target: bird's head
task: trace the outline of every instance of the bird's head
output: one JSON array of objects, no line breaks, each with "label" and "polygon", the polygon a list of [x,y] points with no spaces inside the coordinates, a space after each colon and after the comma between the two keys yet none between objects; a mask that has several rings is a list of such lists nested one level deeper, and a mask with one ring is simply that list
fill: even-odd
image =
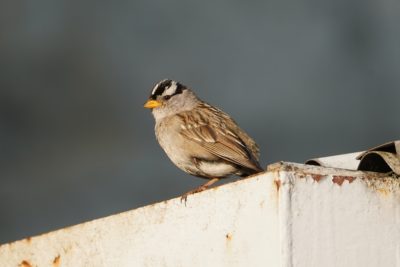
[{"label": "bird's head", "polygon": [[190,110],[196,106],[200,101],[196,96],[189,88],[182,84],[178,82],[168,79],[164,79],[156,84],[153,88],[151,92],[150,96],[144,106],[146,108],[152,109],[152,112],[156,120],[163,118],[167,116],[170,116],[183,111]]}]

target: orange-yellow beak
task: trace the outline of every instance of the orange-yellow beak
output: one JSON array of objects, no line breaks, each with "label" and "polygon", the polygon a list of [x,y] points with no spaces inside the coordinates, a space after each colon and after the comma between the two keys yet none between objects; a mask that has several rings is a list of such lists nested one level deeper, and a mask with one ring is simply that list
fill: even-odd
[{"label": "orange-yellow beak", "polygon": [[145,109],[146,108],[152,109],[160,106],[163,104],[159,101],[155,100],[148,100],[144,105]]}]

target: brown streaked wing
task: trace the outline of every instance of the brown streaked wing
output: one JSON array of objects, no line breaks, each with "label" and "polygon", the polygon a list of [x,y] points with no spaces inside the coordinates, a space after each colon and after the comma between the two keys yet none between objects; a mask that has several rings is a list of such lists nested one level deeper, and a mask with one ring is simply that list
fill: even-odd
[{"label": "brown streaked wing", "polygon": [[251,153],[243,142],[240,138],[231,132],[230,134],[223,134],[222,130],[216,131],[207,125],[193,125],[188,129],[181,130],[181,134],[185,136],[189,139],[194,141],[198,143],[208,151],[214,155],[233,163],[244,167],[250,169],[256,170],[260,170],[258,163],[253,161]]},{"label": "brown streaked wing", "polygon": [[221,110],[206,103],[203,103],[197,108],[201,109],[203,113],[207,113],[211,121],[215,121],[221,126],[223,126],[225,133],[234,135],[236,139],[243,143],[247,150],[249,150],[256,161],[258,162],[260,154],[259,147],[251,137],[239,127],[235,121],[227,114]]}]

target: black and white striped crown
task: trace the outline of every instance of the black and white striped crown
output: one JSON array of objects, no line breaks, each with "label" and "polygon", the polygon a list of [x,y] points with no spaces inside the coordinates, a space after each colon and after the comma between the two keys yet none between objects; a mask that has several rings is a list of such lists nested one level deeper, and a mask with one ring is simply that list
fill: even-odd
[{"label": "black and white striped crown", "polygon": [[185,86],[178,82],[169,79],[165,79],[156,84],[151,93],[150,99],[156,100],[158,96],[168,96],[169,98],[175,95],[180,94],[184,91],[183,90],[187,89],[186,86]]}]

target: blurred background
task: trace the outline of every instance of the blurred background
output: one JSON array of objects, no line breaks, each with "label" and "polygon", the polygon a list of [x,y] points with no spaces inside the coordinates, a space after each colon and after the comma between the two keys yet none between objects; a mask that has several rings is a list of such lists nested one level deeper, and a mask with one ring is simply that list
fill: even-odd
[{"label": "blurred background", "polygon": [[180,195],[204,182],[180,171],[170,162],[155,140],[151,112],[142,107],[155,83],[164,78],[175,79],[193,88],[202,99],[225,110],[257,141],[261,149],[263,166],[280,160],[302,162],[310,158],[359,151],[391,140],[400,139],[400,2],[395,0],[328,0],[208,1],[72,1],[68,0],[14,1],[0,1],[0,243],[7,242],[124,211]]}]

